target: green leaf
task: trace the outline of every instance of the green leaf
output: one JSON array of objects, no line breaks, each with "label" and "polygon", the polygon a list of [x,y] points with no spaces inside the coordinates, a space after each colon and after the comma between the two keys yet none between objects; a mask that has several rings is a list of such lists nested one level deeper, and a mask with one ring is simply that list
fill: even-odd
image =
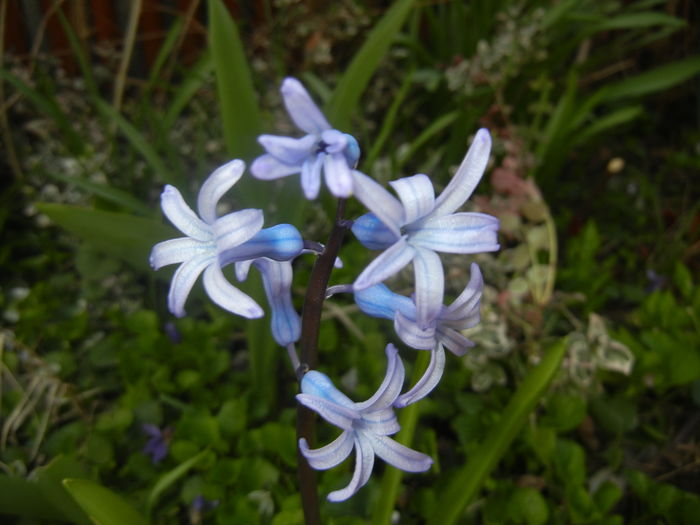
[{"label": "green leaf", "polygon": [[360,98],[385,55],[390,46],[414,5],[415,0],[397,0],[372,30],[341,78],[326,109],[330,121],[339,129],[348,129],[350,125],[350,119],[357,111]]},{"label": "green leaf", "polygon": [[36,483],[40,490],[43,497],[55,507],[61,514],[74,523],[82,525],[90,525],[90,519],[77,504],[64,487],[62,481],[68,477],[87,476],[84,468],[73,458],[59,455],[48,464],[36,470]]},{"label": "green leaf", "polygon": [[99,112],[107,118],[115,122],[117,126],[134,148],[141,154],[153,171],[156,177],[159,181],[174,184],[179,182],[174,176],[172,171],[168,169],[156,151],[151,145],[151,143],[139,130],[111,105],[100,99],[95,101],[96,106]]},{"label": "green leaf", "polygon": [[658,25],[679,28],[686,25],[684,20],[659,12],[648,11],[646,12],[625,14],[608,18],[592,26],[591,31],[595,32],[608,30],[629,29],[643,28]]},{"label": "green leaf", "polygon": [[645,109],[641,106],[632,106],[630,107],[622,108],[602,117],[596,119],[588,126],[581,131],[576,133],[574,138],[573,145],[577,145],[585,143],[589,139],[610,129],[627,123],[643,115]]},{"label": "green leaf", "polygon": [[172,236],[173,230],[154,220],[137,217],[132,215],[63,204],[39,203],[36,207],[59,225],[82,238],[104,252],[119,258],[141,270],[149,270],[148,257],[153,245],[162,240]]},{"label": "green leaf", "polygon": [[71,495],[96,525],[147,525],[148,521],[137,511],[132,507],[120,496],[103,486],[92,481],[81,479],[65,479],[63,484]]},{"label": "green leaf", "polygon": [[197,62],[186,72],[184,77],[179,81],[173,95],[169,106],[163,119],[163,128],[167,130],[173,127],[177,118],[192,98],[207,80],[213,71],[214,63],[210,52],[205,51]]},{"label": "green leaf", "polygon": [[150,516],[152,510],[161,494],[168,488],[174,484],[177,480],[181,478],[204,457],[208,450],[202,450],[202,451],[177,466],[159,478],[149,494],[147,500],[147,511]]},{"label": "green leaf", "polygon": [[691,78],[700,73],[700,56],[694,56],[689,58],[668,64],[651,70],[610,85],[605,88],[605,99],[611,101],[625,98],[645,95],[670,88]]},{"label": "green leaf", "polygon": [[217,81],[218,95],[221,105],[224,132],[227,148],[232,156],[249,160],[258,149],[256,138],[262,128],[259,109],[251,74],[237,27],[229,12],[221,0],[209,0],[209,46],[213,58]]},{"label": "green leaf", "polygon": [[152,214],[153,210],[127,192],[110,186],[106,184],[95,183],[85,178],[79,177],[72,177],[57,173],[48,173],[49,176],[58,180],[75,186],[87,192],[130,210],[138,214],[148,216]]},{"label": "green leaf", "polygon": [[499,421],[491,430],[480,446],[471,456],[468,462],[450,479],[441,499],[444,504],[439,505],[430,523],[437,525],[448,525],[456,522],[465,508],[474,498],[485,480],[506,452],[511,443],[520,432],[527,419],[546,389],[559,367],[566,350],[566,341],[561,339],[546,351],[540,363],[528,374],[503,412]]},{"label": "green leaf", "polygon": [[44,496],[37,485],[23,478],[14,476],[0,475],[0,515],[4,515],[21,516],[26,518],[41,519],[66,519]]}]

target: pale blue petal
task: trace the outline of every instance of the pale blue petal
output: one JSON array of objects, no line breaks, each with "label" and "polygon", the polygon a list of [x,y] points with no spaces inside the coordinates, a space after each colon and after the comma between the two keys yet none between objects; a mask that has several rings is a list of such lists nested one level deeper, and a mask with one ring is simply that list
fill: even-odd
[{"label": "pale blue petal", "polygon": [[397,408],[403,408],[427,396],[439,383],[442,377],[445,366],[445,353],[442,344],[437,344],[435,348],[431,350],[431,358],[428,366],[423,375],[409,391],[399,396],[394,405]]},{"label": "pale blue petal", "polygon": [[365,436],[370,442],[375,454],[389,464],[406,472],[423,472],[429,469],[433,462],[430,457],[407,447],[386,436],[378,436],[367,434]]},{"label": "pale blue petal", "polygon": [[345,156],[349,166],[352,168],[356,167],[361,153],[359,145],[356,139],[352,136],[346,133],[345,135],[347,142],[347,146],[343,152]]},{"label": "pale blue petal", "polygon": [[262,227],[264,220],[262,211],[258,209],[247,209],[230,213],[216,220],[212,226],[212,230],[214,235],[217,248],[220,253],[236,247],[252,238]]},{"label": "pale blue petal", "polygon": [[404,209],[404,220],[407,225],[423,217],[432,211],[435,203],[433,184],[425,174],[419,174],[414,176],[404,178],[390,182],[400,199]]},{"label": "pale blue petal", "polygon": [[176,188],[170,185],[166,185],[161,195],[161,206],[164,213],[174,226],[187,236],[202,241],[208,241],[212,239],[212,234],[209,225],[200,219],[194,212],[185,202],[180,193]]},{"label": "pale blue petal", "polygon": [[390,343],[386,347],[385,352],[387,359],[387,369],[384,380],[374,395],[369,399],[360,403],[356,403],[355,407],[358,411],[363,412],[362,416],[365,417],[364,413],[382,409],[391,406],[402,389],[405,373],[403,364],[398,355],[398,351],[395,346]]},{"label": "pale blue petal", "polygon": [[391,435],[397,433],[401,428],[393,408],[390,407],[379,410],[375,410],[371,412],[362,412],[362,424],[355,424],[355,428],[361,429],[363,431],[370,432],[379,435]]},{"label": "pale blue petal", "polygon": [[[249,260],[239,261],[235,262],[235,273],[237,280],[242,282],[246,280],[251,266],[254,260],[250,259]],[[225,266],[221,262],[221,258],[219,261],[221,266]]]},{"label": "pale blue petal", "polygon": [[342,153],[330,153],[325,156],[324,163],[324,177],[329,190],[334,196],[341,198],[346,198],[352,195],[353,187],[353,180],[350,168],[345,157]]},{"label": "pale blue petal", "polygon": [[384,284],[379,284],[363,290],[354,290],[354,294],[355,302],[364,313],[373,317],[388,319],[393,319],[398,310],[411,318],[415,318],[415,306],[412,300],[409,298],[393,292]]},{"label": "pale blue petal", "polygon": [[255,266],[259,269],[263,277],[263,283],[268,301],[271,309],[271,326],[273,338],[280,346],[285,346],[298,340],[301,332],[301,320],[292,303],[291,288],[293,273],[291,262],[274,261],[267,258],[259,258],[254,261]]},{"label": "pale blue petal", "polygon": [[298,230],[290,224],[281,224],[268,228],[262,229],[244,243],[220,253],[219,258],[221,266],[244,260],[265,257],[279,261],[290,260],[299,255],[303,249],[303,240]]},{"label": "pale blue petal", "polygon": [[491,146],[491,138],[488,130],[482,128],[477,133],[465,157],[451,181],[436,200],[434,209],[429,216],[435,217],[450,214],[457,210],[470,197],[481,178],[488,162]]},{"label": "pale blue petal", "polygon": [[315,153],[318,146],[318,138],[314,135],[306,135],[301,138],[296,138],[284,136],[270,135],[262,135],[258,137],[258,142],[265,148],[266,152],[285,164],[295,166],[300,164],[308,157]]},{"label": "pale blue petal", "polygon": [[354,169],[352,173],[354,186],[353,193],[356,198],[394,233],[397,238],[401,236],[400,227],[405,224],[404,217],[404,212],[401,203],[379,184],[368,176]]},{"label": "pale blue petal", "polygon": [[302,393],[320,397],[350,409],[354,410],[355,403],[337,389],[328,376],[316,370],[311,370],[304,375],[301,382],[301,389]]},{"label": "pale blue petal", "polygon": [[346,500],[357,492],[360,488],[366,484],[371,474],[374,463],[374,456],[373,447],[369,440],[363,436],[355,434],[355,446],[356,462],[353,476],[349,484],[343,489],[336,491],[330,493],[327,499],[332,502],[338,502]]},{"label": "pale blue petal", "polygon": [[152,250],[149,260],[151,266],[156,270],[171,264],[180,263],[208,252],[212,255],[217,251],[213,242],[203,242],[187,237],[182,237],[161,242],[155,245]]},{"label": "pale blue petal", "polygon": [[479,266],[475,263],[471,263],[470,270],[470,279],[466,287],[450,306],[446,308],[441,317],[442,320],[457,320],[471,314],[475,307],[478,311],[478,306],[481,296],[483,288],[483,278]]},{"label": "pale blue petal", "polygon": [[262,317],[264,313],[261,307],[250,297],[235,287],[227,280],[218,264],[210,264],[204,272],[203,283],[206,291],[211,300],[222,308],[230,312],[250,319]]},{"label": "pale blue petal", "polygon": [[309,200],[315,199],[319,193],[321,182],[321,171],[326,154],[320,153],[315,156],[307,158],[302,165],[301,176],[301,183],[305,197]]},{"label": "pale blue petal", "polygon": [[206,223],[211,224],[217,219],[216,208],[219,200],[241,177],[245,169],[245,162],[235,159],[218,168],[204,181],[198,195],[197,205],[199,214]]},{"label": "pale blue petal", "polygon": [[396,242],[399,237],[392,231],[388,228],[372,213],[367,213],[354,221],[351,229],[356,238],[367,248],[373,250],[382,250],[387,248]]},{"label": "pale blue petal", "polygon": [[184,304],[195,282],[204,269],[208,266],[216,263],[216,255],[205,253],[183,262],[175,272],[172,279],[168,295],[168,308],[176,317],[182,317],[185,315]]},{"label": "pale blue petal", "polygon": [[410,242],[417,246],[446,253],[458,253],[462,254],[479,253],[498,250],[499,246],[497,233],[499,222],[496,218],[486,214],[478,213],[458,213],[439,217],[433,217],[423,223],[419,229],[409,232]]},{"label": "pale blue petal", "polygon": [[373,262],[369,264],[357,278],[353,285],[356,290],[361,290],[382,282],[399,271],[414,259],[415,249],[407,243],[405,239],[401,238],[392,246],[379,255]]},{"label": "pale blue petal", "polygon": [[449,350],[458,357],[465,355],[469,348],[474,347],[475,344],[456,330],[443,326],[438,326],[437,332],[439,341]]},{"label": "pale blue petal", "polygon": [[317,449],[310,449],[306,440],[302,437],[299,441],[299,448],[311,467],[317,470],[326,470],[335,467],[344,461],[350,454],[354,447],[354,434],[348,431],[344,431],[333,441],[327,445]]},{"label": "pale blue petal", "polygon": [[348,135],[334,129],[322,131],[321,138],[324,146],[324,151],[330,154],[337,153],[342,153],[348,145]]},{"label": "pale blue petal", "polygon": [[286,109],[294,122],[298,127],[308,133],[319,134],[325,130],[332,128],[318,107],[313,101],[308,93],[301,83],[295,78],[288,77],[283,82],[280,89]]},{"label": "pale blue petal", "polygon": [[301,393],[296,396],[297,400],[303,405],[315,411],[328,422],[345,430],[351,430],[355,420],[359,419],[359,413],[355,410],[343,406],[323,398],[317,396]]},{"label": "pale blue petal", "polygon": [[415,320],[404,316],[401,312],[397,312],[394,321],[394,327],[397,334],[402,341],[407,345],[415,349],[422,350],[429,350],[433,348],[436,342],[435,323],[433,323],[425,329],[420,329]]},{"label": "pale blue petal", "polygon": [[442,264],[439,256],[433,251],[421,248],[416,248],[414,262],[416,317],[418,328],[425,329],[438,318],[443,306],[444,286],[444,276]]},{"label": "pale blue petal", "polygon": [[301,172],[302,167],[301,163],[292,165],[286,164],[269,154],[265,154],[256,158],[250,166],[250,173],[256,178],[263,180],[273,180]]}]

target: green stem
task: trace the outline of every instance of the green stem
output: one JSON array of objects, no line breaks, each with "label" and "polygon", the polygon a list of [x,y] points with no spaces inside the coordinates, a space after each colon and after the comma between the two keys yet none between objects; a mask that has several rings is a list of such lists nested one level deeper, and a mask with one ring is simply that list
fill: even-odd
[{"label": "green stem", "polygon": [[[380,492],[381,496],[376,502],[372,516],[372,525],[387,525],[391,523],[391,519],[404,471],[387,465],[382,481]],[[401,431],[397,434],[396,440],[400,443],[410,447],[415,431],[419,414],[419,406],[416,402],[403,409],[400,418]],[[420,378],[429,364],[430,352],[420,351],[416,359],[414,366],[411,383],[415,384]]]}]

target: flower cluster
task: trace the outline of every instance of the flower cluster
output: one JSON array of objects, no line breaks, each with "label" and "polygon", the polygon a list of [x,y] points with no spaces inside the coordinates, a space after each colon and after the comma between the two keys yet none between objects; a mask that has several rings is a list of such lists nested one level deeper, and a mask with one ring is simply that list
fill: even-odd
[{"label": "flower cluster", "polygon": [[[199,275],[203,274],[204,288],[212,301],[229,312],[249,318],[261,317],[265,312],[254,300],[234,286],[224,274],[224,268],[233,263],[237,280],[245,280],[252,265],[260,272],[271,312],[271,331],[276,343],[287,348],[295,370],[304,372],[297,400],[343,432],[331,443],[315,450],[301,437],[298,447],[312,468],[323,470],[340,465],[354,450],[356,467],[348,486],[328,494],[331,501],[343,501],[357,492],[369,479],[376,456],[406,472],[424,472],[433,464],[430,457],[399,444],[390,437],[400,429],[395,411],[426,397],[439,383],[446,365],[445,348],[459,357],[474,345],[461,331],[478,324],[483,280],[478,265],[471,263],[469,283],[449,306],[445,305],[445,277],[440,253],[473,254],[498,250],[498,219],[486,214],[458,211],[472,194],[488,163],[492,139],[485,129],[478,130],[464,159],[450,182],[437,197],[431,179],[423,173],[389,182],[397,197],[367,175],[356,169],[361,150],[353,137],[332,127],[299,81],[288,77],[281,86],[282,99],[293,122],[306,134],[300,137],[261,135],[258,140],[266,151],[250,165],[251,175],[265,181],[300,173],[303,192],[309,200],[319,196],[322,176],[330,193],[339,198],[355,197],[369,212],[352,222],[352,233],[365,248],[382,251],[351,283],[329,287],[328,294],[351,292],[357,305],[367,315],[393,321],[397,338],[412,349],[430,352],[430,365],[417,383],[404,392],[404,368],[396,347],[390,343],[386,347],[387,373],[376,393],[364,402],[354,402],[338,390],[325,374],[301,367],[294,347],[301,335],[301,320],[292,302],[293,260],[304,252],[324,250],[318,242],[304,240],[295,226],[284,224],[264,228],[263,210],[245,209],[218,216],[216,210],[219,200],[244,175],[245,163],[236,159],[214,171],[202,186],[197,201],[198,215],[187,205],[178,190],[167,185],[160,200],[164,214],[186,236],[159,243],[153,249],[150,262],[155,269],[179,262],[168,293],[168,307],[175,316],[184,316],[184,303]],[[384,283],[412,262],[415,290],[409,297],[395,293]]]}]

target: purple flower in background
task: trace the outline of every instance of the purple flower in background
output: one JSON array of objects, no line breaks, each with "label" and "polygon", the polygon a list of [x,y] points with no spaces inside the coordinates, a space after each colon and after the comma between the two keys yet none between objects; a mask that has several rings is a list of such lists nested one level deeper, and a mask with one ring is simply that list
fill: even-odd
[{"label": "purple flower in background", "polygon": [[390,183],[398,194],[399,200],[372,179],[357,171],[353,171],[355,185],[354,194],[371,212],[354,221],[352,231],[361,243],[369,249],[385,249],[357,278],[353,286],[357,290],[362,290],[382,282],[412,261],[414,265],[416,306],[416,324],[424,331],[441,311],[444,292],[444,272],[438,252],[467,254],[494,251],[499,248],[497,237],[499,219],[483,213],[455,212],[469,198],[480,179],[487,164],[492,141],[487,130],[480,129],[454,178],[436,199],[430,178],[422,174],[397,180]]},{"label": "purple flower in background", "polygon": [[288,113],[296,125],[307,134],[300,138],[271,135],[262,135],[257,139],[267,152],[253,161],[250,172],[258,179],[272,180],[301,172],[301,183],[306,199],[315,199],[319,192],[322,172],[329,190],[337,197],[347,198],[353,193],[353,179],[351,173],[359,158],[359,145],[353,137],[332,128],[301,83],[293,78],[287,78],[282,82],[281,93]]},{"label": "purple flower in background", "polygon": [[343,429],[341,435],[328,445],[317,449],[310,449],[305,439],[299,441],[300,450],[313,469],[324,470],[337,466],[355,450],[355,468],[351,481],[345,488],[330,493],[327,500],[335,502],[346,500],[368,482],[374,463],[375,455],[397,468],[410,472],[422,472],[428,470],[432,464],[432,458],[405,446],[388,437],[401,430],[393,409],[393,405],[400,393],[404,379],[404,368],[393,345],[389,344],[386,348],[388,362],[386,376],[376,393],[367,401],[355,403],[337,389],[327,376],[317,371],[310,371],[303,378],[301,384],[302,393],[297,395],[298,401],[316,412],[329,422]]},{"label": "purple flower in background", "polygon": [[145,446],[143,447],[142,452],[151,457],[152,464],[157,464],[167,456],[169,448],[169,443],[172,432],[172,429],[168,428],[162,430],[153,424],[146,423],[141,426],[142,430],[149,438]]},{"label": "purple flower in background", "polygon": [[187,236],[158,243],[153,248],[150,259],[151,266],[156,269],[172,264],[181,263],[173,277],[168,296],[168,308],[174,315],[181,317],[185,315],[184,304],[197,278],[203,273],[204,288],[211,299],[224,309],[247,318],[255,318],[263,316],[263,310],[254,300],[230,284],[222,272],[224,266],[236,261],[265,256],[277,259],[290,259],[301,253],[303,242],[298,231],[292,225],[280,225],[262,230],[263,214],[261,210],[247,209],[217,217],[216,208],[219,200],[241,177],[246,166],[241,160],[233,160],[214,171],[203,184],[199,192],[197,205],[199,216],[186,204],[179,191],[167,184],[161,196],[161,206],[168,219]]}]

